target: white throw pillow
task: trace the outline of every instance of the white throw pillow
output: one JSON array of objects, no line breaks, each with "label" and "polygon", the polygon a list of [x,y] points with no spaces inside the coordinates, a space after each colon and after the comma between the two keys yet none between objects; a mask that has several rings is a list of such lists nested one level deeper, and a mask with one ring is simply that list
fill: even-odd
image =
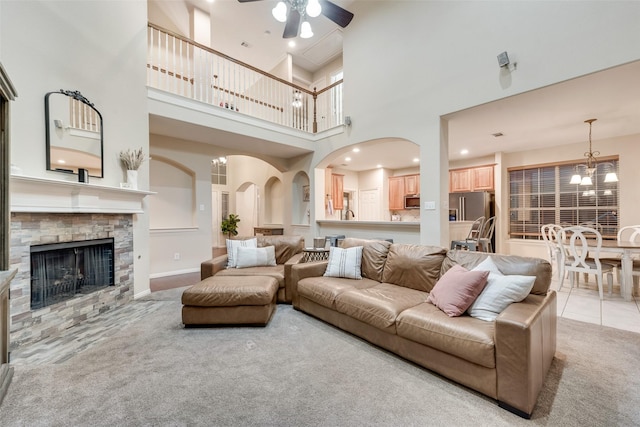
[{"label": "white throw pillow", "polygon": [[276,266],[275,251],[275,246],[270,246],[259,248],[243,247],[241,246],[236,249],[236,268],[243,268],[263,266]]},{"label": "white throw pillow", "polygon": [[470,316],[487,321],[494,321],[498,315],[512,303],[522,301],[530,292],[534,284],[536,276],[508,275],[504,275],[498,268],[489,256],[471,271],[489,271],[487,283],[485,287],[468,309],[467,312]]},{"label": "white throw pillow", "polygon": [[363,246],[359,246],[350,248],[330,247],[330,251],[328,263],[324,276],[327,277],[335,277],[355,279],[362,279],[361,272],[361,267]]},{"label": "white throw pillow", "polygon": [[235,240],[227,239],[226,241],[228,262],[227,263],[227,268],[236,268],[236,253],[238,247],[244,247],[257,248],[257,238],[251,238],[253,239],[241,240]]}]

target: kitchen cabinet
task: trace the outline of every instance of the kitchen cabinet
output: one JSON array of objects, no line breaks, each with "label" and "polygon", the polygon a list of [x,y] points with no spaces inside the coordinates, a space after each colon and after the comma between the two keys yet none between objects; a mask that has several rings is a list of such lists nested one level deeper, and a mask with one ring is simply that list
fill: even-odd
[{"label": "kitchen cabinet", "polygon": [[471,173],[470,169],[459,169],[455,170],[451,170],[449,173],[449,183],[450,185],[449,192],[467,192],[471,191]]},{"label": "kitchen cabinet", "polygon": [[404,175],[404,189],[405,195],[418,195],[420,192],[420,175]]},{"label": "kitchen cabinet", "polygon": [[482,167],[477,167],[472,169],[472,185],[473,191],[494,191],[494,166],[484,166]]},{"label": "kitchen cabinet", "polygon": [[492,165],[478,167],[452,170],[449,171],[449,181],[450,185],[449,190],[451,193],[458,192],[485,191],[494,191],[494,166]]},{"label": "kitchen cabinet", "polygon": [[340,210],[344,209],[343,188],[344,176],[339,174],[331,174],[331,180],[332,196],[333,206],[334,210]]},{"label": "kitchen cabinet", "polygon": [[405,183],[404,176],[389,177],[389,210],[400,210],[404,209]]}]

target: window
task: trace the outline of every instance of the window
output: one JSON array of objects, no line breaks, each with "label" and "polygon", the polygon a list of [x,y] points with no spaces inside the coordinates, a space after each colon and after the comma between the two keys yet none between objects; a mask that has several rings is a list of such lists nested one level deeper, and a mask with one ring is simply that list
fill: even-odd
[{"label": "window", "polygon": [[218,159],[213,159],[211,165],[211,183],[213,184],[226,185],[227,181],[227,160],[223,156]]},{"label": "window", "polygon": [[227,192],[222,192],[221,195],[221,216],[222,220],[227,219],[229,215],[229,193]]},{"label": "window", "polygon": [[569,184],[571,178],[580,162],[509,169],[509,230],[510,238],[527,239],[540,239],[540,229],[542,225],[551,223],[565,226],[584,225],[598,229],[604,238],[615,239],[619,225],[618,213],[619,207],[618,182],[604,183],[606,172],[614,171],[618,173],[618,158],[599,159],[596,170],[592,178],[594,185],[588,186]]}]

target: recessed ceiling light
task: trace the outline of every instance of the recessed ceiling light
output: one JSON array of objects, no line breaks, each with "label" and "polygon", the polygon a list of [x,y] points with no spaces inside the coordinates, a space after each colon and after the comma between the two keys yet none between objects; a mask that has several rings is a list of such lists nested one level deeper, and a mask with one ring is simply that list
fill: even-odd
[{"label": "recessed ceiling light", "polygon": [[207,0],[208,3],[214,3],[215,0]]},{"label": "recessed ceiling light", "polygon": [[354,147],[352,151],[356,153],[361,151],[360,150],[360,149],[356,147],[355,149]]},{"label": "recessed ceiling light", "polygon": [[419,162],[419,158],[414,158],[413,161],[415,163]]},{"label": "recessed ceiling light", "polygon": [[65,160],[61,159],[57,161],[59,162],[57,163],[61,164],[65,164],[66,162]]},{"label": "recessed ceiling light", "polygon": [[349,162],[350,160],[351,162],[351,158],[349,157],[345,157],[345,161]]},{"label": "recessed ceiling light", "polygon": [[376,167],[378,168],[382,168],[382,165],[381,164],[377,164]]},{"label": "recessed ceiling light", "polygon": [[288,46],[292,48],[296,46],[295,40],[294,42],[293,40],[288,42]]},{"label": "recessed ceiling light", "polygon": [[466,149],[464,149],[460,151],[461,156],[462,155],[465,155],[469,153],[470,152]]}]

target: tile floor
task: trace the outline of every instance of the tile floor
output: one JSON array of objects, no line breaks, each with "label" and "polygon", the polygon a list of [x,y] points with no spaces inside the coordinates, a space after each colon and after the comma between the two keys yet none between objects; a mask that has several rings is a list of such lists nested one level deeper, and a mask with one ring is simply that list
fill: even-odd
[{"label": "tile floor", "polygon": [[560,283],[555,274],[550,286],[558,292],[558,316],[579,321],[640,333],[640,297],[635,295],[631,301],[626,301],[621,297],[619,287],[614,280],[613,295],[609,296],[605,276],[604,285],[604,299],[600,301],[598,291],[594,276],[589,275],[589,282],[585,284],[582,276],[579,287],[570,288],[570,283],[568,279],[565,280],[562,290],[558,290]]}]

